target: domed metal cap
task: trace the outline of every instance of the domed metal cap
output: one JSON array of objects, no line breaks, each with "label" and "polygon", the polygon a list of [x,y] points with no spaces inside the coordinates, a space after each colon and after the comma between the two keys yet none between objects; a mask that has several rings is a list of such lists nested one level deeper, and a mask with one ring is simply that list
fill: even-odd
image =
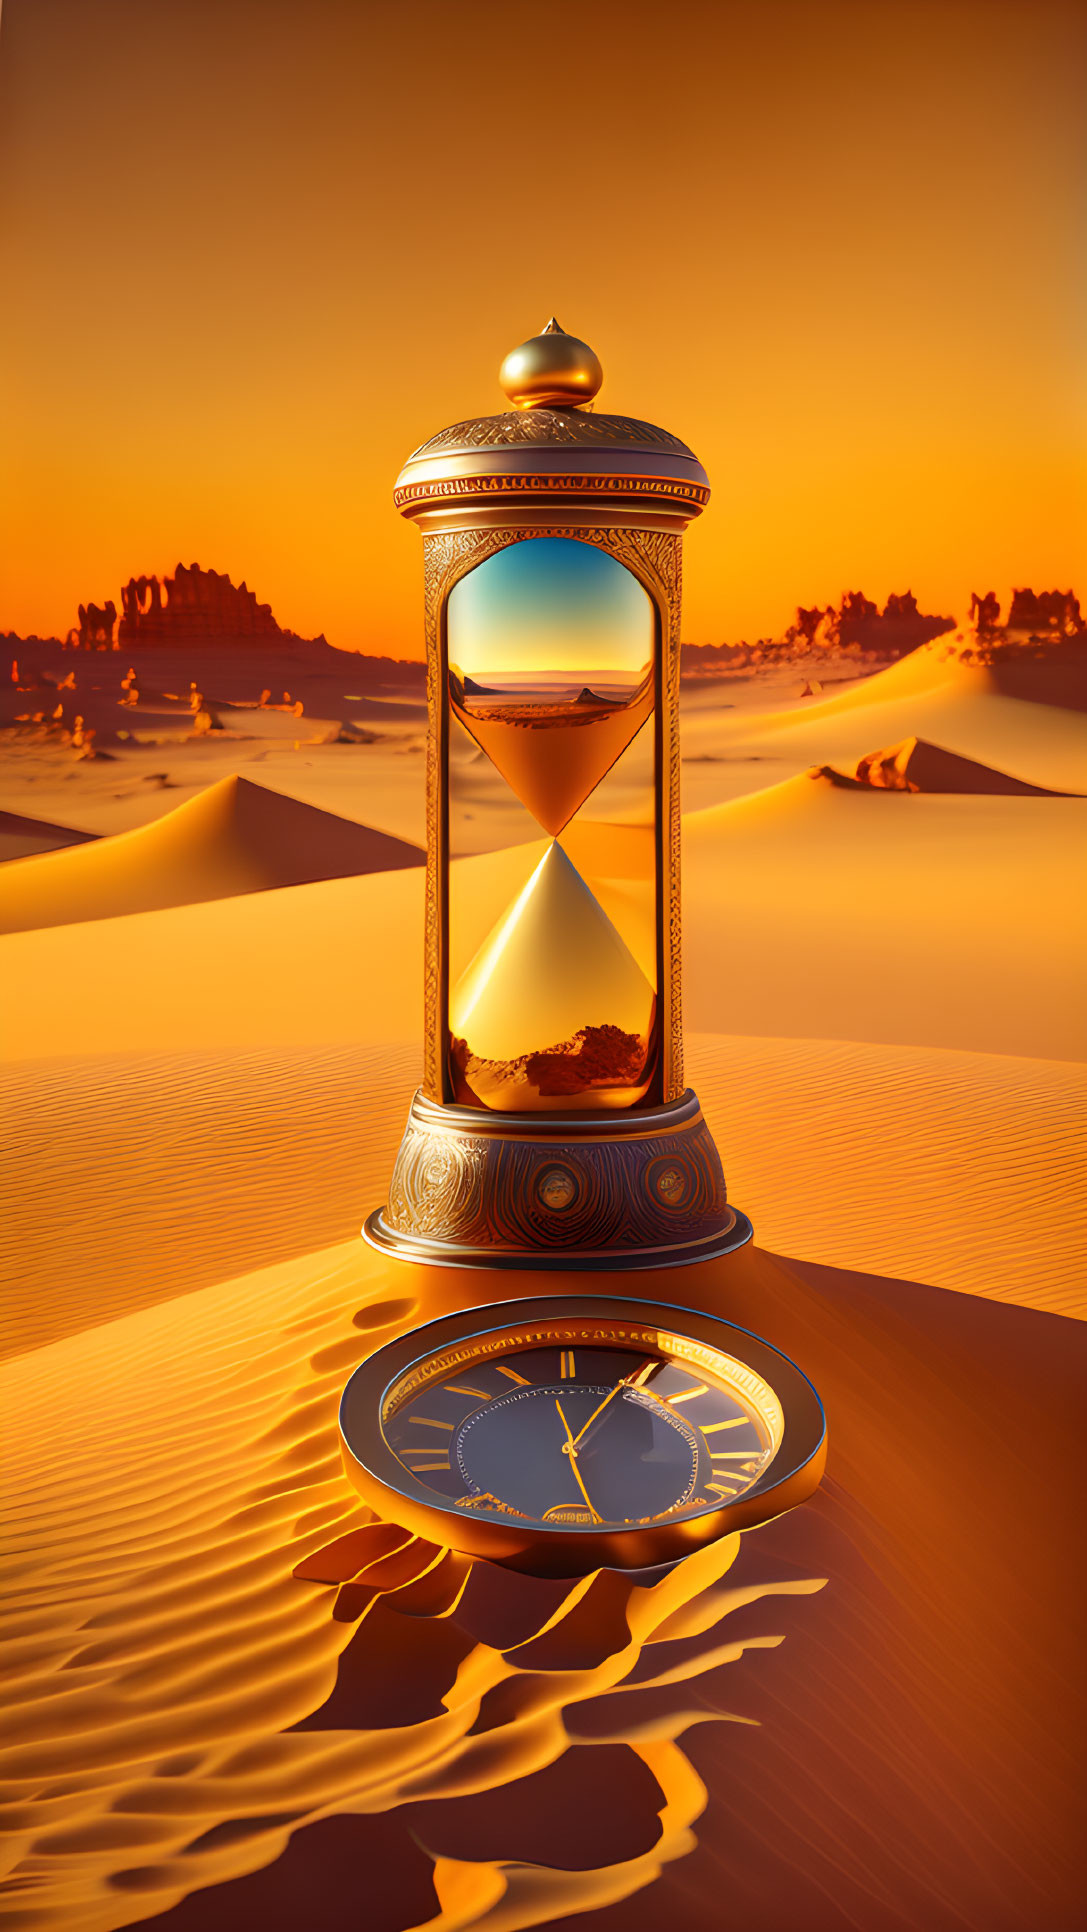
[{"label": "domed metal cap", "polygon": [[602,366],[593,350],[585,343],[562,330],[553,316],[540,334],[526,341],[510,352],[502,363],[499,375],[500,384],[517,408],[560,407],[573,408],[588,402],[598,393],[603,381]]},{"label": "domed metal cap", "polygon": [[500,375],[514,406],[499,414],[462,421],[438,432],[418,447],[403,465],[393,497],[403,516],[418,522],[425,535],[523,520],[527,526],[541,521],[633,524],[661,531],[679,531],[706,506],[710,492],[705,470],[689,447],[671,432],[638,419],[583,408],[603,382],[601,366],[594,352],[582,341],[566,334],[552,317],[546,329],[507,355]]}]

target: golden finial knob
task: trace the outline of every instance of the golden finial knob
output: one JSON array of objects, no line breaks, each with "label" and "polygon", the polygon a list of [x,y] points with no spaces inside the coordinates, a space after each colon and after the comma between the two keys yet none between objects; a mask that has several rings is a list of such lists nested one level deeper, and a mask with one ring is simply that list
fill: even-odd
[{"label": "golden finial knob", "polygon": [[539,407],[574,407],[588,402],[596,395],[603,381],[603,371],[597,356],[587,344],[562,330],[553,316],[541,332],[509,352],[501,365],[499,380],[508,397],[520,409]]}]

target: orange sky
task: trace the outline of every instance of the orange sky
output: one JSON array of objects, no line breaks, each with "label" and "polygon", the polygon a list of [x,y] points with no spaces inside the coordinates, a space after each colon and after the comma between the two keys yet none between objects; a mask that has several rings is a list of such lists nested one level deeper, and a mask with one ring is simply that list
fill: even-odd
[{"label": "orange sky", "polygon": [[598,350],[606,373],[600,406],[665,423],[693,444],[715,486],[711,508],[689,536],[684,634],[695,642],[781,631],[796,603],[913,587],[925,609],[963,613],[970,588],[1087,585],[1083,418],[1084,182],[1077,144],[1087,11],[1070,0],[670,0],[548,0],[548,8],[439,0],[6,0],[0,32],[4,465],[0,488],[0,628],[64,632],[81,600],[115,598],[125,578],[195,560],[245,578],[285,624],[347,647],[420,654],[421,542],[391,509],[392,480],[410,448],[445,423],[504,406],[495,376],[502,354],[554,313]]}]

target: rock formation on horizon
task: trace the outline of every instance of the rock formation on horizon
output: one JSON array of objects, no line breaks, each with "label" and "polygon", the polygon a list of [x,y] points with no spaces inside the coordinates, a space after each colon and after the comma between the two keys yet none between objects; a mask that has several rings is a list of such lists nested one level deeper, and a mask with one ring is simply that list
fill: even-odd
[{"label": "rock formation on horizon", "polygon": [[[956,631],[955,618],[922,613],[912,592],[889,595],[882,611],[860,591],[845,592],[838,607],[797,608],[795,621],[780,638],[761,638],[754,643],[682,645],[682,674],[685,680],[725,675],[760,665],[818,664],[850,659],[871,667],[884,666]],[[1087,639],[1087,624],[1074,591],[1018,589],[1013,590],[1007,621],[1001,624],[1001,606],[995,592],[972,593],[966,624],[948,647],[965,661],[988,664],[1021,658],[1026,644],[1070,670],[1071,659]],[[1053,702],[1072,702],[1062,696]]]},{"label": "rock formation on horizon", "polygon": [[882,611],[860,591],[845,593],[838,609],[831,606],[821,613],[797,611],[797,622],[785,635],[803,635],[800,619],[814,616],[823,620],[817,627],[813,641],[818,641],[820,634],[827,645],[845,647],[856,645],[863,651],[874,651],[884,656],[901,656],[954,628],[955,617],[923,614],[911,589],[901,594],[890,593]]},{"label": "rock formation on horizon", "polygon": [[117,619],[116,605],[111,598],[103,608],[93,604],[78,606],[79,625],[68,633],[68,642],[79,648],[90,650],[107,650],[119,648],[113,634]]},{"label": "rock formation on horizon", "polygon": [[883,611],[861,591],[845,591],[839,606],[797,608],[795,620],[780,638],[760,639],[752,646],[746,640],[734,645],[683,645],[683,676],[689,678],[766,663],[789,663],[795,660],[851,658],[870,663],[888,663],[955,628],[955,617],[922,613],[911,590],[889,594]]},{"label": "rock formation on horizon", "polygon": [[1000,624],[1000,605],[994,592],[974,593],[970,604],[971,631],[956,636],[952,650],[962,663],[985,668],[1003,694],[1087,712],[1087,623],[1082,614],[1079,600],[1071,590],[1036,593],[1029,589],[1014,589],[1006,623]]},{"label": "rock formation on horizon", "polygon": [[325,642],[323,638],[302,640],[278,624],[269,605],[260,603],[244,581],[236,588],[227,574],[178,563],[172,577],[132,577],[121,591],[123,611],[118,630],[117,647],[129,648],[210,642],[264,640]]},{"label": "rock formation on horizon", "polygon": [[973,593],[969,609],[969,620],[979,638],[996,637],[1001,634],[1024,634],[1031,638],[1079,637],[1087,633],[1087,623],[1082,614],[1079,600],[1072,591],[1051,590],[1036,594],[1031,588],[1015,588],[1005,626],[1000,625],[1000,604],[994,592]]}]

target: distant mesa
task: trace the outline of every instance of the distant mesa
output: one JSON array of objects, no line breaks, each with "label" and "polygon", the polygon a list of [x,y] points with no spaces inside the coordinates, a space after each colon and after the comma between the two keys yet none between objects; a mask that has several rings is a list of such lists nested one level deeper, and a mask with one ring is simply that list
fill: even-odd
[{"label": "distant mesa", "polygon": [[317,881],[422,865],[425,854],[412,844],[231,775],[149,824],[72,849],[24,858],[0,871],[0,931],[12,932],[104,919]]},{"label": "distant mesa", "polygon": [[865,755],[850,772],[827,765],[813,768],[812,776],[842,788],[857,790],[872,789],[915,793],[1053,797],[1068,795],[1037,787],[975,761],[911,736],[897,745]]},{"label": "distant mesa", "polygon": [[797,607],[795,619],[780,638],[760,638],[753,645],[744,639],[739,644],[682,645],[682,675],[685,680],[724,675],[756,666],[845,659],[870,664],[887,664],[954,629],[955,617],[922,613],[912,591],[890,594],[882,611],[861,591],[846,591],[837,607]]},{"label": "distant mesa", "polygon": [[920,611],[914,594],[908,589],[905,593],[889,595],[882,612],[862,591],[846,592],[839,606],[808,610],[798,608],[795,622],[786,633],[786,639],[806,640],[813,645],[818,641],[845,649],[854,646],[861,652],[874,651],[884,656],[901,656],[954,628],[954,616],[928,615]]},{"label": "distant mesa", "polygon": [[1006,624],[1000,624],[1001,607],[994,592],[973,593],[970,606],[971,631],[955,640],[955,654],[965,663],[986,667],[994,687],[1006,696],[1087,712],[1087,626],[1078,599],[1071,590],[1036,593],[1030,588],[1014,590]]},{"label": "distant mesa", "polygon": [[[839,676],[860,677],[868,670],[880,670],[942,639],[945,654],[998,670],[997,684],[1006,694],[1087,710],[1087,625],[1075,592],[1056,590],[1038,592],[1014,589],[1006,623],[1001,624],[1001,606],[994,591],[972,593],[967,624],[957,631],[955,618],[922,613],[912,592],[890,595],[882,611],[862,591],[846,591],[838,606],[797,608],[795,620],[780,637],[711,645],[682,644],[681,672],[684,682],[729,678],[753,668],[798,665],[815,674],[803,695],[817,695],[814,681],[839,666]],[[1029,668],[1028,658],[1045,659],[1044,679]],[[1044,696],[1035,688],[1044,682]]]},{"label": "distant mesa", "polygon": [[172,577],[142,576],[130,578],[121,591],[122,611],[119,622],[115,603],[79,605],[79,623],[67,635],[69,647],[95,651],[229,643],[306,642],[326,644],[323,636],[308,641],[279,626],[269,604],[260,604],[244,582],[236,588],[227,574],[178,563]]},{"label": "distant mesa", "polygon": [[113,631],[117,621],[117,611],[114,601],[110,600],[103,608],[92,603],[88,605],[80,604],[78,608],[79,624],[77,632],[69,632],[69,643],[74,636],[78,639],[80,647],[89,650],[105,650],[116,648]]},{"label": "distant mesa", "polygon": [[[1083,618],[1079,600],[1071,590],[1036,593],[1030,588],[1014,589],[1004,631],[1042,640],[1055,637],[1078,637],[1087,634],[1087,621]],[[982,594],[973,592],[969,609],[969,620],[979,638],[996,636],[1000,631],[1000,604],[993,591]]]},{"label": "distant mesa", "polygon": [[[161,585],[156,577],[131,578],[122,591],[123,614],[119,625],[118,642],[121,647],[164,644],[256,640],[295,640],[296,634],[283,630],[274,617],[270,605],[260,603],[244,581],[236,588],[226,574],[202,569],[196,562],[187,568],[179,562],[172,578],[166,577]],[[324,643],[323,637],[310,641]]]},{"label": "distant mesa", "polygon": [[28,648],[35,652],[44,649],[62,648],[62,640],[54,636],[42,637],[35,633],[24,634],[9,630],[0,634],[0,644],[5,650],[14,653]]}]

